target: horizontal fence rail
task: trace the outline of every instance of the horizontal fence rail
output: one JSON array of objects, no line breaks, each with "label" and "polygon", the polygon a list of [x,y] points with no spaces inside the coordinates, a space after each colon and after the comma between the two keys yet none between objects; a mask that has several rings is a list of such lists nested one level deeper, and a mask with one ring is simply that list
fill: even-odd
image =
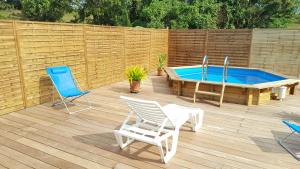
[{"label": "horizontal fence rail", "polygon": [[45,71],[46,67],[62,65],[70,66],[82,89],[92,89],[126,79],[124,73],[126,67],[133,65],[140,65],[151,71],[155,70],[157,65],[157,56],[161,54],[168,54],[168,66],[196,65],[201,64],[202,58],[207,53],[209,57],[209,64],[223,65],[224,56],[229,55],[231,66],[254,67],[261,68],[296,77],[300,77],[300,30],[267,29],[209,30],[177,30],[119,27],[102,26],[81,24],[49,23],[44,22],[16,21],[0,21],[0,114],[3,114],[46,102],[51,100],[52,84]]}]

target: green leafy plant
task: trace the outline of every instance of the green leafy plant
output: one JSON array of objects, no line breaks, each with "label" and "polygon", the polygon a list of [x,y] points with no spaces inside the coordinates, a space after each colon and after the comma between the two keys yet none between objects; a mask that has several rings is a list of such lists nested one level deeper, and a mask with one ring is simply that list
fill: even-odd
[{"label": "green leafy plant", "polygon": [[158,56],[158,62],[157,67],[161,69],[161,67],[162,69],[165,64],[167,59],[167,55],[166,54],[162,54]]},{"label": "green leafy plant", "polygon": [[71,0],[25,0],[21,0],[22,8],[22,12],[25,17],[31,20],[44,21],[57,21],[61,19],[67,11],[71,10]]},{"label": "green leafy plant", "polygon": [[140,66],[132,66],[127,68],[125,73],[127,77],[130,82],[135,81],[139,81],[145,79],[147,75],[147,72],[144,67]]}]

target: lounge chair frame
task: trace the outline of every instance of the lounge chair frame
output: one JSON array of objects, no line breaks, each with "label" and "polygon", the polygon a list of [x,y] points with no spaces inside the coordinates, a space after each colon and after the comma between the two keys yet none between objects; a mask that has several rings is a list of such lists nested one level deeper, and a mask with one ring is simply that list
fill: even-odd
[{"label": "lounge chair frame", "polygon": [[[74,101],[79,98],[87,94],[83,94],[76,96],[70,97],[66,97],[62,96],[58,89],[58,88],[50,75],[48,75],[51,80],[53,85],[52,90],[52,107],[56,106],[57,105],[63,104],[66,108],[69,114],[73,114],[86,110],[92,109],[92,107],[91,103],[87,97],[84,97],[85,101],[88,103],[88,107],[81,109],[73,111],[72,112],[68,106],[68,103],[72,103],[74,105],[78,107],[83,106],[83,105],[78,103],[76,104],[72,101]],[[74,76],[72,71],[70,71],[70,73],[72,77],[72,79],[77,88],[82,91],[82,90],[78,84],[78,83]],[[57,92],[60,98],[60,101],[56,102],[55,101],[55,91]]]},{"label": "lounge chair frame", "polygon": [[[297,154],[292,150],[288,147],[289,146],[285,144],[286,140],[297,132],[294,130],[289,126],[288,126],[291,131],[292,132],[288,134],[288,135],[281,139],[276,139],[279,144],[293,156],[293,157],[299,161],[300,159],[300,154]],[[287,121],[285,122],[289,123],[289,120],[285,120],[282,122]]]},{"label": "lounge chair frame", "polygon": [[[162,162],[166,163],[175,155],[177,148],[180,127],[187,121],[190,120],[194,132],[200,129],[202,125],[203,113],[202,109],[193,109],[187,118],[182,121],[177,123],[169,117],[169,115],[165,113],[164,107],[160,107],[160,106],[157,102],[151,101],[139,100],[122,96],[120,97],[126,102],[130,109],[129,113],[119,130],[115,130],[114,132],[117,142],[122,150],[123,149],[136,140],[157,146],[159,148],[160,156]],[[142,110],[144,106],[146,112],[142,113],[135,110],[139,109]],[[136,121],[132,124],[130,124],[130,119],[134,118],[135,117]],[[152,114],[155,117],[151,117]],[[153,111],[153,114],[150,113]],[[179,121],[181,120],[175,119]]]}]

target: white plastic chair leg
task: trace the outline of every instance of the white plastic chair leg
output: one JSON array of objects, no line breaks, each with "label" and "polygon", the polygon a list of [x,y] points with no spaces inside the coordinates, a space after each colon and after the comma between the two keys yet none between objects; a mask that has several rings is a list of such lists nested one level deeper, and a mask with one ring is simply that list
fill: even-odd
[{"label": "white plastic chair leg", "polygon": [[192,124],[192,127],[193,131],[197,131],[202,127],[203,121],[203,112],[199,112],[191,114],[191,120],[190,120]]},{"label": "white plastic chair leg", "polygon": [[[176,154],[178,141],[179,133],[179,128],[178,131],[173,133],[172,137],[171,135],[172,141],[170,149],[169,150],[168,145],[166,145],[165,152],[162,145],[162,143],[159,143],[158,145],[160,152],[162,162],[166,163]],[[167,140],[171,137],[167,137],[169,138],[165,138],[167,139],[161,142],[166,142],[164,143],[168,144],[168,141]]]},{"label": "white plastic chair leg", "polygon": [[124,142],[123,136],[119,134],[117,130],[115,130],[114,133],[116,139],[118,144],[119,144],[120,148],[123,149],[133,142],[134,140],[134,139],[126,137],[126,142]]}]

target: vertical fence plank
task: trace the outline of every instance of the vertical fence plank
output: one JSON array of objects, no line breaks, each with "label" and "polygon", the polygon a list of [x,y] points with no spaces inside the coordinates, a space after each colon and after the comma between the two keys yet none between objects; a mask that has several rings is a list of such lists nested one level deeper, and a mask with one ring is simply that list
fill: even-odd
[{"label": "vertical fence plank", "polygon": [[85,24],[81,25],[83,26],[83,44],[84,48],[83,46],[84,51],[84,55],[85,63],[86,67],[85,65],[86,71],[85,69],[86,73],[86,78],[87,88],[90,89],[89,73],[88,66],[87,50],[86,39],[86,26]]},{"label": "vertical fence plank", "polygon": [[124,67],[127,68],[127,63],[128,65],[127,61],[128,63],[127,59],[126,50],[125,45],[126,47],[126,28],[123,28],[123,39],[124,49],[123,47],[124,51],[124,57],[125,61],[124,62]]},{"label": "vertical fence plank", "polygon": [[17,30],[17,26],[16,21],[13,21],[13,29],[15,41],[16,52],[18,65],[19,77],[20,77],[21,89],[23,104],[26,109],[27,105],[25,92],[24,85],[25,87],[24,78],[24,74],[22,64],[22,59],[20,53],[20,44],[18,35]]},{"label": "vertical fence plank", "polygon": [[210,31],[206,30],[205,36],[205,40],[204,51],[205,56],[208,52],[208,38],[209,34],[208,36],[209,32]]},{"label": "vertical fence plank", "polygon": [[21,76],[19,65],[19,60],[18,47],[16,43],[16,37],[14,23],[13,21],[1,21],[0,24],[0,115],[10,112],[19,110],[25,107],[22,88],[22,84],[20,74]]},{"label": "vertical fence plank", "polygon": [[153,31],[151,30],[149,30],[150,38],[150,44],[148,58],[148,69],[147,67],[148,71],[151,71],[151,55],[152,43],[152,39],[151,41]]},{"label": "vertical fence plank", "polygon": [[250,45],[249,49],[248,62],[247,67],[251,67],[251,53],[252,49],[253,37],[253,29],[251,30],[250,41]]}]

